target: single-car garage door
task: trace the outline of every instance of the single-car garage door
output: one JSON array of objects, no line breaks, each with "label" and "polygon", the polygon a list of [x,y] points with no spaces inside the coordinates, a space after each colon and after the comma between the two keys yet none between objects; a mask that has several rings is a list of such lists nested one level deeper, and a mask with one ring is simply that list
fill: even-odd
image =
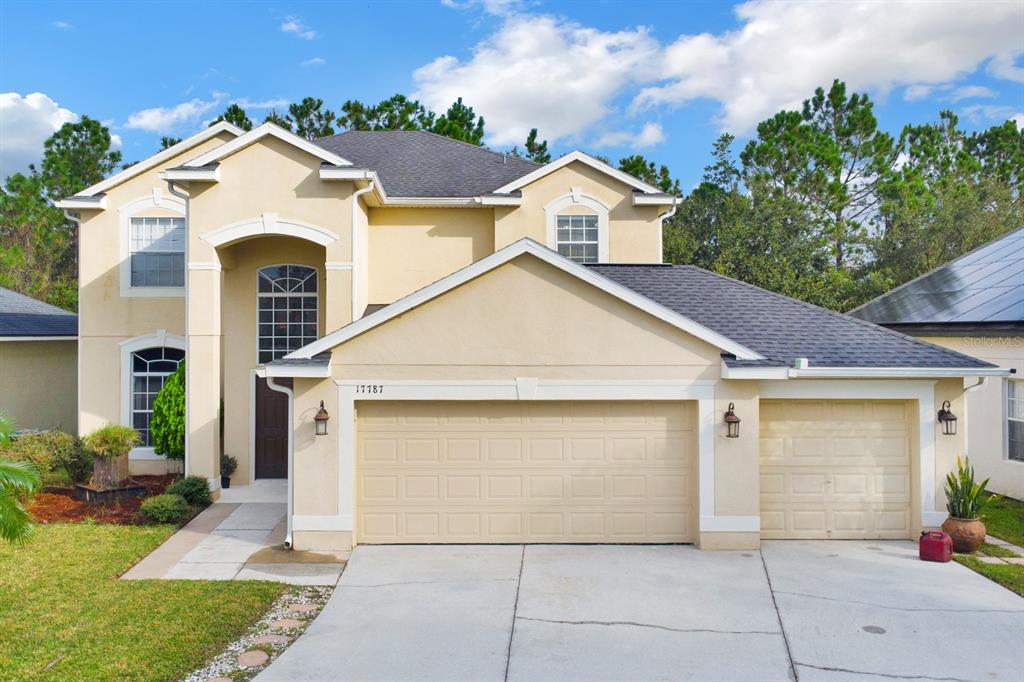
[{"label": "single-car garage door", "polygon": [[691,542],[691,486],[696,447],[694,402],[385,402],[358,402],[356,541],[360,543]]},{"label": "single-car garage door", "polygon": [[762,400],[760,410],[760,505],[762,538],[900,539],[910,537],[911,481],[909,456],[912,432],[909,426],[909,402],[899,401],[809,400]]}]

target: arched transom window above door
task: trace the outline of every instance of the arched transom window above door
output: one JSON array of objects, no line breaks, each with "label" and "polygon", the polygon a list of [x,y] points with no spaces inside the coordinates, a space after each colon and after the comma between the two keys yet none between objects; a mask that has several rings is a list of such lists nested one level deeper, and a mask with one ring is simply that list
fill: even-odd
[{"label": "arched transom window above door", "polygon": [[318,336],[318,273],[316,269],[300,265],[276,265],[263,268],[258,271],[257,295],[258,299],[258,363],[263,364],[268,363],[316,340]]}]

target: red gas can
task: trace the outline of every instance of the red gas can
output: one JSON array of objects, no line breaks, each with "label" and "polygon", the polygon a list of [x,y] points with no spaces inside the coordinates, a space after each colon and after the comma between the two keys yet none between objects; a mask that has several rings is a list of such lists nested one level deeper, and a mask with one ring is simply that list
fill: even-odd
[{"label": "red gas can", "polygon": [[919,541],[919,556],[922,561],[947,562],[952,559],[953,551],[953,543],[951,537],[943,531],[922,531]]}]

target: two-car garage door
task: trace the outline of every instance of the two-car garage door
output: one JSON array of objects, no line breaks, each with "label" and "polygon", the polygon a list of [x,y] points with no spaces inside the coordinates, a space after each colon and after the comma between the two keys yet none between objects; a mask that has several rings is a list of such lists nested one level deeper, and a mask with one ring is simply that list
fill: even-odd
[{"label": "two-car garage door", "polygon": [[356,541],[360,543],[692,542],[693,471],[696,453],[695,402],[531,402],[399,402],[369,401],[358,404],[356,479]]}]

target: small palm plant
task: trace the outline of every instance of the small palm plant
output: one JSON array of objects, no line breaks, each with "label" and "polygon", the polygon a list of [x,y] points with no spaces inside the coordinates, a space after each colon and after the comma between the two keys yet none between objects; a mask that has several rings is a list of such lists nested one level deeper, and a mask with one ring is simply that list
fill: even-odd
[{"label": "small palm plant", "polygon": [[981,510],[990,500],[984,492],[990,479],[986,479],[980,483],[975,483],[975,476],[973,468],[966,457],[962,461],[958,455],[956,462],[957,470],[946,475],[945,489],[947,500],[947,510],[950,516],[959,519],[979,519]]},{"label": "small palm plant", "polygon": [[[23,504],[24,500],[41,487],[41,478],[39,473],[29,462],[15,462],[0,459],[0,538],[12,543],[23,543],[30,538],[32,531],[31,519]],[[14,430],[14,420],[0,413],[0,445],[10,441]]]}]

